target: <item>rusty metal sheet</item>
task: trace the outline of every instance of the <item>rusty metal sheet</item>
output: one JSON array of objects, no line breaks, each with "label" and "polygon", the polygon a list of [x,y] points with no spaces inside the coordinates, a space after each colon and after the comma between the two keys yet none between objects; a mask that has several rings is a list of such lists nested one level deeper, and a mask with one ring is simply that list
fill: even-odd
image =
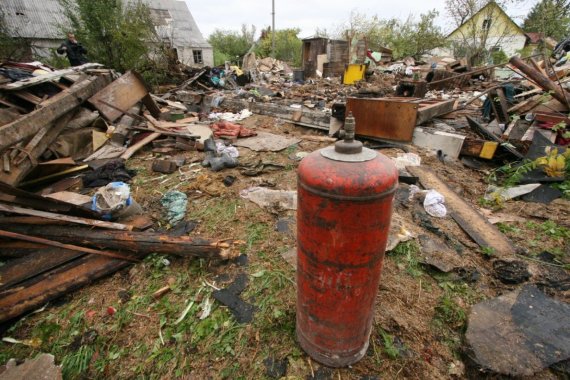
[{"label": "rusty metal sheet", "polygon": [[347,101],[347,112],[351,112],[355,118],[356,122],[356,134],[358,135],[398,141],[407,142],[412,142],[413,132],[416,124],[418,105],[408,100],[379,98],[355,98],[349,97]]}]

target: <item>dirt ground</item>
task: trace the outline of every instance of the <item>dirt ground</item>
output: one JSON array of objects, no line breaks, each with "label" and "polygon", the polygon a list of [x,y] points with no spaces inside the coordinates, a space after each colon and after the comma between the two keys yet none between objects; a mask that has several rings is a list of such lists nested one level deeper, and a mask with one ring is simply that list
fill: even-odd
[{"label": "dirt ground", "polygon": [[[317,378],[322,379],[436,379],[478,377],[484,375],[471,367],[465,353],[464,334],[471,305],[507,292],[521,285],[507,285],[497,279],[491,266],[492,253],[482,251],[450,217],[439,219],[428,216],[419,202],[406,200],[407,185],[400,186],[394,211],[416,238],[401,244],[386,255],[375,311],[370,347],[363,360],[349,368],[328,369],[311,360],[295,341],[295,269],[281,256],[295,247],[294,211],[270,212],[240,197],[240,191],[253,186],[273,184],[275,189],[295,190],[297,161],[290,158],[299,152],[311,152],[330,144],[305,140],[278,153],[256,152],[240,147],[240,163],[261,161],[284,165],[281,169],[250,178],[240,174],[239,168],[214,173],[200,166],[202,152],[183,152],[190,163],[171,175],[158,175],[150,170],[154,154],[143,150],[126,165],[139,172],[131,183],[132,195],[153,220],[155,230],[169,230],[159,201],[164,193],[175,188],[188,194],[187,220],[197,221],[197,227],[190,235],[215,240],[232,239],[243,240],[240,258],[222,263],[152,255],[140,263],[80,290],[11,325],[2,335],[22,341],[22,344],[0,343],[0,363],[12,358],[25,359],[42,352],[52,353],[63,366],[65,378],[223,379],[269,379],[268,362],[273,361],[286,366],[286,371],[276,374],[291,379]],[[448,185],[476,208],[495,211],[495,215],[519,216],[525,221],[500,223],[499,227],[521,250],[512,256],[528,264],[531,282],[542,284],[545,292],[559,300],[570,301],[570,291],[543,284],[545,278],[567,274],[563,268],[570,260],[568,200],[558,200],[547,206],[511,201],[497,207],[481,200],[487,186],[485,180],[494,166],[488,165],[478,170],[469,169],[459,162],[442,162],[428,152],[407,146],[422,157],[422,164],[433,168]],[[239,273],[246,273],[249,283],[240,297],[256,307],[252,323],[238,324],[228,309],[212,298],[212,289],[226,287]],[[420,234],[426,239],[438,241],[450,248],[462,265],[446,274],[423,263]],[[242,122],[247,128],[298,137],[323,134],[266,117],[253,116]],[[535,257],[546,250],[556,256],[556,265],[546,265]],[[173,290],[156,300],[151,294],[168,284]],[[279,220],[289,221],[289,231],[280,232],[275,228]],[[230,174],[238,179],[228,188],[221,181]],[[555,374],[545,371],[532,378],[543,379],[556,378]],[[385,148],[381,153],[393,157],[402,150]],[[117,311],[110,316],[109,307]]]}]

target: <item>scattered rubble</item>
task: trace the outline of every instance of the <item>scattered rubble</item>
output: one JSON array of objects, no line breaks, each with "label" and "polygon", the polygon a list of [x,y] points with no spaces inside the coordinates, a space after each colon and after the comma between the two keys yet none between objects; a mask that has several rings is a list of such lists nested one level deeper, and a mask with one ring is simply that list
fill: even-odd
[{"label": "scattered rubble", "polygon": [[[346,67],[335,60],[323,62],[323,53],[301,71],[271,58],[244,57],[242,66],[191,68],[184,83],[154,94],[135,71],[119,74],[94,63],[19,80],[12,70],[0,84],[0,259],[0,322],[9,323],[71,292],[122,269],[145,265],[157,255],[200,261],[199,287],[176,309],[175,326],[193,319],[206,322],[220,306],[253,332],[258,318],[287,326],[289,316],[274,303],[266,312],[244,290],[263,280],[260,297],[272,292],[272,281],[293,293],[294,282],[271,259],[296,266],[296,165],[311,152],[344,137],[343,121],[351,113],[356,120],[356,134],[369,148],[385,152],[396,162],[400,180],[389,237],[386,280],[382,280],[378,302],[385,306],[374,318],[381,331],[373,336],[371,359],[394,348],[411,365],[402,370],[405,377],[462,377],[467,369],[438,340],[450,332],[432,334],[429,325],[441,324],[450,329],[463,325],[460,314],[471,307],[447,292],[471,286],[490,299],[472,306],[466,336],[473,371],[512,376],[530,376],[549,368],[560,371],[568,357],[568,337],[564,335],[569,285],[567,235],[556,228],[569,227],[567,208],[570,154],[568,81],[570,65],[553,66],[549,57],[513,58],[506,64],[470,68],[466,61],[445,58],[424,62],[408,59],[394,63],[388,48],[366,65],[362,52]],[[328,377],[334,373],[327,368],[298,364],[289,356],[264,352],[266,377],[297,376]],[[158,287],[147,292],[156,302],[178,296],[181,284],[164,279]],[[513,231],[535,221],[542,223],[531,245]],[[233,273],[233,263],[247,259],[246,252],[257,266],[268,265],[254,273]],[[528,248],[538,246],[545,235],[555,240],[550,253],[536,256]],[[225,289],[201,276],[208,271],[227,273]],[[105,305],[108,319],[122,315],[120,307]],[[241,223],[251,236],[222,227]],[[493,74],[499,68],[513,73],[508,78]],[[155,318],[151,306],[139,318]],[[259,346],[260,337],[248,336],[248,342]],[[356,368],[363,377],[372,366]],[[251,210],[238,219],[239,209]],[[343,49],[340,41],[326,42]],[[454,339],[463,334],[456,328]],[[230,212],[215,206],[222,203]]]}]

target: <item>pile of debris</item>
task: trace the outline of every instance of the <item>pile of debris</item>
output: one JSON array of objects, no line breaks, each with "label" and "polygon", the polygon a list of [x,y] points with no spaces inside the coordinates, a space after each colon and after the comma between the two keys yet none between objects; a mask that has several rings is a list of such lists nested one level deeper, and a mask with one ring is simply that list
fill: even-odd
[{"label": "pile of debris", "polygon": [[[157,152],[204,149],[205,141],[213,135],[208,123],[200,126],[197,113],[185,113],[186,106],[157,98],[160,103],[168,106],[161,110],[138,74],[131,71],[121,76],[96,64],[89,64],[75,68],[51,72],[18,80],[12,68],[0,90],[0,155],[2,162],[0,173],[0,224],[1,256],[10,260],[0,268],[0,322],[4,322],[42,306],[47,302],[94,280],[123,268],[151,253],[226,260],[235,256],[234,241],[219,242],[147,231],[154,224],[130,193],[128,183],[136,173],[127,169],[126,162],[134,153],[151,142]],[[152,167],[158,172],[172,172],[183,164],[172,160],[157,160]],[[219,166],[224,156],[217,153],[215,144],[209,156],[209,164]],[[227,129],[235,125],[228,123],[222,126]]]}]

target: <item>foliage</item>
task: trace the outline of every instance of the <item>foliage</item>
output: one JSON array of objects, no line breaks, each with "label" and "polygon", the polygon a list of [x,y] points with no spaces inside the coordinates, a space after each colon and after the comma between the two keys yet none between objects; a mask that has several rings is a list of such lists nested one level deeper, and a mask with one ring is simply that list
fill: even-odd
[{"label": "foliage", "polygon": [[400,354],[400,350],[395,346],[394,337],[382,329],[379,330],[383,343],[384,347],[384,351],[388,356],[391,359],[396,359],[398,358]]},{"label": "foliage", "polygon": [[559,154],[557,148],[547,147],[545,149],[546,156],[540,157],[535,160],[537,166],[541,167],[548,176],[553,177],[562,177],[570,173],[570,149],[565,150],[565,152]]},{"label": "foliage", "polygon": [[227,61],[235,61],[239,57],[243,57],[248,52],[250,48],[255,42],[254,38],[256,29],[252,24],[250,29],[244,23],[238,33],[237,31],[221,30],[217,29],[209,36],[208,41],[212,46],[214,50],[214,65],[220,65]]},{"label": "foliage", "polygon": [[566,0],[542,0],[534,5],[524,20],[523,29],[527,32],[533,32],[542,33],[547,37],[551,37],[557,40],[565,39],[570,31],[570,2]]},{"label": "foliage", "polygon": [[404,242],[400,242],[393,250],[388,253],[389,256],[394,258],[397,263],[405,266],[407,274],[414,278],[421,276],[423,272],[422,273],[421,265],[418,259],[420,248],[417,242],[413,240],[411,240]]},{"label": "foliage", "polygon": [[88,50],[88,59],[101,63],[110,68],[123,72],[132,69],[136,69],[142,72],[155,72],[160,68],[164,69],[166,47],[160,42],[152,21],[149,7],[140,1],[124,2],[120,0],[59,0],[70,25],[78,40]]},{"label": "foliage", "polygon": [[526,159],[520,162],[509,163],[503,166],[498,168],[491,173],[489,177],[489,182],[497,183],[501,182],[503,186],[507,188],[515,186],[519,184],[524,175],[532,170],[539,168],[543,170],[548,176],[557,177],[570,176],[570,150],[567,149],[564,153],[559,153],[557,148],[545,147],[545,155],[534,160],[530,160]]},{"label": "foliage", "polygon": [[348,23],[340,26],[336,38],[345,38],[349,35],[361,35],[366,36],[368,47],[373,50],[383,47],[387,47],[393,50],[393,55],[396,59],[411,56],[418,59],[424,54],[435,48],[445,46],[445,36],[440,28],[435,23],[435,19],[438,15],[437,10],[432,10],[425,14],[421,14],[418,19],[412,16],[403,21],[394,18],[390,19],[382,19],[375,15],[370,17],[364,14],[353,12]]},{"label": "foliage", "polygon": [[491,57],[493,65],[494,64],[499,64],[508,62],[509,59],[505,52],[502,50],[497,50],[499,51],[495,51],[491,52]]},{"label": "foliage", "polygon": [[[275,58],[286,62],[295,67],[300,67],[302,63],[302,40],[297,36],[300,32],[300,28],[289,28],[275,31]],[[262,57],[267,57],[271,56],[272,50],[272,38],[273,32],[269,30],[263,32],[258,45],[255,50],[256,54]]]}]

